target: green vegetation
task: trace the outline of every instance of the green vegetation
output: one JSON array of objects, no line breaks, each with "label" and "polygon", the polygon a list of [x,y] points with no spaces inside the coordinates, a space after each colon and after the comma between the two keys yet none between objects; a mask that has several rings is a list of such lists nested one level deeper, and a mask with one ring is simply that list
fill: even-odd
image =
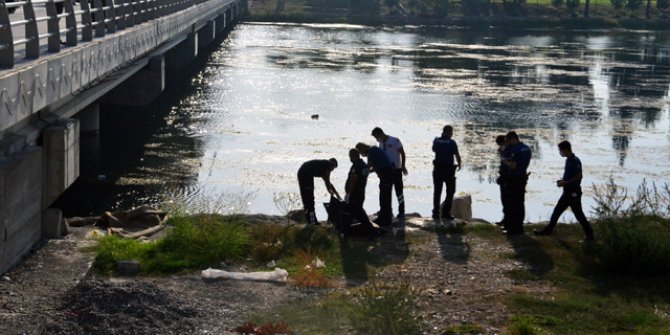
[{"label": "green vegetation", "polygon": [[[437,24],[445,24],[439,20],[447,18],[465,18],[478,20],[495,18],[534,17],[554,22],[557,18],[581,18],[620,19],[628,18],[665,19],[670,18],[669,0],[653,0],[649,1],[637,0],[383,0],[368,0],[364,1],[342,0],[259,0],[253,2],[251,9],[252,20],[291,20],[301,22],[347,22],[356,23],[431,22],[438,19]],[[607,23],[600,20],[600,24]]]},{"label": "green vegetation", "polygon": [[415,299],[413,294],[407,285],[389,286],[374,283],[359,289],[354,289],[352,293],[346,294],[332,294],[317,301],[306,301],[292,302],[274,310],[271,316],[266,313],[262,316],[257,316],[252,319],[258,323],[273,322],[271,318],[281,320],[287,323],[294,332],[302,334],[358,334],[403,335],[421,334],[419,324],[414,314]]},{"label": "green vegetation", "polygon": [[443,332],[442,335],[466,335],[473,334],[471,335],[481,334],[485,332],[484,328],[476,324],[465,324],[461,325],[447,327]]}]

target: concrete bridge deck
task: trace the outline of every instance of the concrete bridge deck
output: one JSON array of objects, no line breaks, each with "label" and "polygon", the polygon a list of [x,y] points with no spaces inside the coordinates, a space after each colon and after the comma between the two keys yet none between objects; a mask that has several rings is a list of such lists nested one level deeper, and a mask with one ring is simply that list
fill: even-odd
[{"label": "concrete bridge deck", "polygon": [[[199,51],[227,31],[247,9],[247,0],[92,0],[76,3],[72,0],[29,0],[10,3],[0,0],[0,274],[13,264],[41,238],[59,237],[61,216],[59,210],[48,207],[79,175],[79,131],[96,131],[98,127],[99,103],[140,106],[148,104],[161,94],[165,86],[165,73],[185,66],[195,59]],[[56,8],[62,6],[62,13]]]}]

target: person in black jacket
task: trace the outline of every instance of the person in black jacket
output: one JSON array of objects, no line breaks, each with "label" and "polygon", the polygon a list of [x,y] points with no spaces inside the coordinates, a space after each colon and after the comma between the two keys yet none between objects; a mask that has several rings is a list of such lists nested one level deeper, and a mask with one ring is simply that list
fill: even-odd
[{"label": "person in black jacket", "polygon": [[308,224],[319,225],[315,212],[314,183],[314,178],[319,177],[323,179],[327,190],[332,195],[336,195],[339,199],[339,195],[335,188],[330,181],[330,174],[338,165],[336,158],[331,158],[328,160],[311,160],[302,164],[298,171],[298,180],[300,189],[300,193],[304,208],[307,221]]}]

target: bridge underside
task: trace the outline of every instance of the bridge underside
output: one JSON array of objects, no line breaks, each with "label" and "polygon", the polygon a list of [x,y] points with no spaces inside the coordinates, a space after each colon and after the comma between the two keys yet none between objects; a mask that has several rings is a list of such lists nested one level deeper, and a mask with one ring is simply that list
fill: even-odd
[{"label": "bridge underside", "polygon": [[62,215],[59,210],[48,207],[79,177],[80,155],[80,133],[85,132],[96,132],[99,126],[99,104],[143,106],[158,98],[165,87],[166,73],[186,66],[213,42],[225,35],[246,9],[246,3],[220,0],[205,2],[171,15],[153,20],[74,48],[62,51],[16,69],[0,71],[0,199],[0,274],[20,260],[40,238],[56,238],[62,235]]}]

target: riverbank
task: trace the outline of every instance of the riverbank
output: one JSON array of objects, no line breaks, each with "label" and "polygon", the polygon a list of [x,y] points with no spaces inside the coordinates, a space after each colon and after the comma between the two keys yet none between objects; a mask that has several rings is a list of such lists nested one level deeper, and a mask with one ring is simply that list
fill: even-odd
[{"label": "riverbank", "polygon": [[499,29],[507,30],[526,29],[539,29],[543,30],[552,29],[580,30],[603,29],[657,30],[670,30],[670,19],[656,19],[650,20],[631,18],[581,18],[539,17],[447,17],[441,18],[394,16],[347,16],[312,14],[251,14],[245,20],[249,22],[274,22],[305,23],[316,23],[333,24],[340,23],[373,26],[389,25],[394,26],[429,26],[446,27],[454,29],[471,29],[476,30]]},{"label": "riverbank", "polygon": [[[391,326],[406,330],[402,334],[601,334],[611,332],[633,334],[660,333],[670,325],[670,309],[665,278],[602,275],[593,269],[594,247],[581,242],[581,229],[575,225],[561,226],[555,237],[518,236],[509,238],[502,235],[496,226],[471,222],[451,228],[438,225],[429,219],[415,217],[408,220],[406,227],[373,241],[355,239],[331,245],[333,249],[324,255],[326,280],[312,284],[298,277],[299,268],[290,269],[287,284],[237,281],[203,281],[197,271],[161,276],[124,277],[104,275],[88,268],[92,257],[90,243],[81,232],[60,240],[51,240],[22,264],[3,276],[0,286],[0,316],[4,322],[9,317],[24,316],[24,320],[40,320],[47,334],[235,334],[232,330],[250,322],[256,325],[283,325],[295,334],[394,334],[384,327]],[[244,216],[248,224],[284,225],[286,217]],[[300,231],[337,240],[329,227],[308,227],[297,225]],[[18,323],[11,329],[0,329],[4,333],[43,333],[33,327],[35,323]],[[243,261],[226,264],[227,270],[245,272],[260,270]],[[538,226],[527,225],[527,232]],[[340,255],[338,260],[326,256]]]}]

